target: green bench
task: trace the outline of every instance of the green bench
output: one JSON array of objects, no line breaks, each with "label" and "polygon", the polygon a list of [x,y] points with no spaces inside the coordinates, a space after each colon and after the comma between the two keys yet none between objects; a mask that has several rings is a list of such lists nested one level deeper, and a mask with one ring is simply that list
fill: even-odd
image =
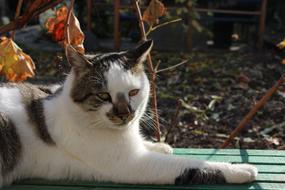
[{"label": "green bench", "polygon": [[190,156],[193,158],[214,161],[220,161],[238,163],[250,163],[256,165],[259,171],[259,174],[256,182],[248,184],[238,185],[229,184],[225,185],[200,185],[184,186],[162,185],[140,185],[118,184],[107,183],[85,182],[78,182],[34,180],[28,180],[17,183],[9,187],[3,188],[3,190],[79,190],[104,189],[108,190],[113,189],[122,189],[128,190],[139,189],[143,190],[150,189],[154,189],[158,190],[163,189],[173,189],[206,190],[272,190],[285,190],[285,151],[263,150],[250,150],[228,149],[221,150],[209,149],[175,149],[174,154],[181,156]]}]

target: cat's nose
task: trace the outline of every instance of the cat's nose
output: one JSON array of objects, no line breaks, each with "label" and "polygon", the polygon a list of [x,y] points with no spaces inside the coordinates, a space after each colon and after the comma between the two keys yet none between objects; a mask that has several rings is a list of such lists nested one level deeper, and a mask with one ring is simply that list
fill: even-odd
[{"label": "cat's nose", "polygon": [[131,114],[132,116],[132,109],[128,101],[127,100],[126,96],[122,93],[118,93],[117,96],[117,102],[113,104],[113,113],[123,121],[126,121],[130,116]]},{"label": "cat's nose", "polygon": [[116,116],[125,121],[125,120],[129,119],[128,118],[131,114],[132,113],[131,108],[127,103],[119,103],[115,105],[114,108],[114,112]]}]

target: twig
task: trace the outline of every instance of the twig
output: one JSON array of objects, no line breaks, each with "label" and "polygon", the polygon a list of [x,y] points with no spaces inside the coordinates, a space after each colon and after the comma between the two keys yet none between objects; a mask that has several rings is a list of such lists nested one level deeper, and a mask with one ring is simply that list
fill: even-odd
[{"label": "twig", "polygon": [[182,61],[182,62],[172,66],[168,67],[167,68],[156,71],[156,73],[164,72],[167,71],[175,69],[175,68],[184,64],[188,62],[190,60],[186,60]]},{"label": "twig", "polygon": [[[156,137],[158,142],[160,142],[160,127],[158,115],[157,106],[157,102],[156,95],[157,97],[156,90],[156,82],[155,84],[156,78],[156,74],[153,68],[153,65],[151,56],[150,53],[147,57],[147,63],[148,67],[151,77],[151,95],[152,93],[151,100],[151,107],[154,114],[153,117],[156,129]],[[134,3],[135,8],[139,22],[140,29],[142,38],[143,41],[147,40],[147,38],[145,30],[144,23],[142,19],[142,16],[141,11],[139,5],[139,0],[135,0]]]},{"label": "twig", "polygon": [[[23,2],[23,0],[18,0],[18,2],[15,15],[14,19],[17,19],[20,15],[21,10]],[[14,41],[15,35],[16,30],[13,30],[11,34],[11,37]]]},{"label": "twig", "polygon": [[67,44],[70,44],[70,37],[69,28],[70,18],[73,11],[74,4],[74,0],[71,0],[68,12],[68,15],[66,21],[66,25],[65,30],[66,40]]},{"label": "twig", "polygon": [[163,23],[150,28],[149,33],[148,31],[147,35],[151,32],[157,29],[167,25],[181,21],[183,20],[180,18],[177,19],[169,21]]},{"label": "twig", "polygon": [[146,32],[146,36],[147,36],[153,31],[152,28],[153,30],[153,25],[150,25],[148,31]]},{"label": "twig", "polygon": [[155,73],[157,73],[157,71],[161,63],[161,59],[160,61],[159,59],[154,69]]},{"label": "twig", "polygon": [[165,142],[166,142],[168,141],[168,137],[173,128],[177,126],[178,120],[178,118],[182,104],[182,100],[180,99],[177,100],[177,105],[175,114],[173,118],[172,119],[171,125],[167,132],[165,136]]},{"label": "twig", "polygon": [[245,116],[239,124],[237,128],[231,133],[229,137],[224,143],[221,147],[222,148],[224,148],[228,146],[231,141],[246,125],[252,118],[256,113],[270,98],[278,89],[279,86],[285,82],[285,75],[283,75],[274,85],[274,86],[269,89],[261,99],[257,102],[255,106],[253,106],[249,113]]}]

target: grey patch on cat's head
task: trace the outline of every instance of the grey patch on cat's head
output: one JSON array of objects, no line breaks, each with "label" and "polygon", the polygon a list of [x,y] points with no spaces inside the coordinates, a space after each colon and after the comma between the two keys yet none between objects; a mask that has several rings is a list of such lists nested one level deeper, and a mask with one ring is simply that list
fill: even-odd
[{"label": "grey patch on cat's head", "polygon": [[66,46],[66,54],[68,61],[74,70],[76,74],[83,74],[89,70],[93,70],[96,69],[98,73],[107,72],[109,68],[112,63],[116,63],[120,65],[127,70],[131,70],[138,66],[143,64],[153,45],[153,40],[147,40],[136,47],[132,49],[126,51],[100,54],[92,55],[83,55],[79,53],[70,45]]},{"label": "grey patch on cat's head", "polygon": [[[143,63],[151,49],[153,44],[154,43],[150,40],[143,43],[137,47],[133,49],[127,51],[93,55],[83,55],[79,53],[71,46],[67,46],[66,51],[66,55],[69,62],[75,75],[75,77],[71,91],[71,97],[73,101],[79,104],[83,107],[85,111],[96,111],[102,105],[106,102],[96,96],[96,92],[97,93],[108,91],[107,86],[107,81],[103,73],[107,73],[109,69],[112,64],[118,64],[122,68],[126,70],[131,70],[133,74],[139,73],[144,71],[143,67]],[[112,103],[112,100],[108,102],[108,103]]]},{"label": "grey patch on cat's head", "polygon": [[22,151],[22,147],[19,136],[12,120],[8,118],[8,116],[3,113],[0,112],[0,163],[2,176],[12,171],[16,166],[21,156]]},{"label": "grey patch on cat's head", "polygon": [[221,171],[216,169],[209,169],[205,168],[201,169],[195,168],[188,168],[190,169],[185,169],[180,176],[178,176],[175,180],[175,185],[181,185],[200,184],[222,184],[226,183],[225,177]]}]

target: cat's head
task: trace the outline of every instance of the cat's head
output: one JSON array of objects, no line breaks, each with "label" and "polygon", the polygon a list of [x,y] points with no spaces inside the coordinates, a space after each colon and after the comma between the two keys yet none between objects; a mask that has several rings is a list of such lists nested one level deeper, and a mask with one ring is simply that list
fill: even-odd
[{"label": "cat's head", "polygon": [[72,67],[72,71],[73,79],[71,88],[69,93],[72,101],[79,107],[81,111],[88,115],[93,119],[94,127],[100,127],[123,128],[132,124],[132,122],[137,121],[141,118],[145,110],[147,104],[149,93],[149,82],[145,73],[143,63],[151,49],[153,44],[151,40],[145,42],[133,49],[122,52],[93,55],[80,55],[72,46],[68,46],[66,49],[67,58]]}]

